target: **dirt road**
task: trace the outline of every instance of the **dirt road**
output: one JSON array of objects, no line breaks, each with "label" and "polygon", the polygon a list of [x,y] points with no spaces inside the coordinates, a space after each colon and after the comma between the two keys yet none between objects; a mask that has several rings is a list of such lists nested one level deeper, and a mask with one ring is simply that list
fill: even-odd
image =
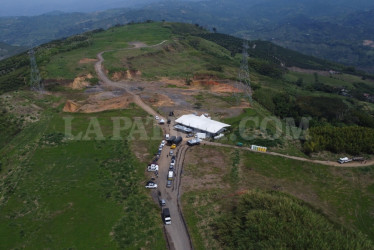
[{"label": "dirt road", "polygon": [[252,152],[270,155],[284,157],[282,158],[287,158],[296,160],[301,161],[314,163],[318,164],[331,166],[338,167],[346,167],[351,168],[358,167],[373,166],[374,164],[374,160],[371,160],[363,162],[354,162],[343,164],[339,164],[338,162],[330,161],[315,160],[294,156],[286,155],[274,152],[264,152],[254,151],[249,148],[245,147],[239,147],[234,145],[230,145],[212,142],[203,141],[202,144],[216,146],[222,147],[233,148],[250,151]]},{"label": "dirt road", "polygon": [[[177,159],[174,170],[174,178],[172,188],[166,188],[167,176],[171,160],[171,156],[169,156],[170,148],[169,146],[165,146],[158,162],[159,166],[159,177],[157,178],[158,190],[153,190],[165,200],[166,200],[166,207],[168,207],[170,211],[172,220],[172,224],[165,227],[169,244],[171,249],[182,250],[188,250],[193,249],[191,240],[182,213],[180,203],[180,188],[181,178],[184,156],[188,148],[187,146],[181,146],[176,150]],[[102,64],[104,60],[102,55],[107,51],[97,54],[98,61],[95,65],[95,69],[100,80],[104,88],[113,89],[121,89],[133,96],[133,100],[135,103],[149,114],[153,116],[158,116],[162,119],[167,120],[143,102],[143,101],[138,95],[134,94],[126,83],[118,82],[114,82],[109,79],[104,72]],[[168,133],[172,135],[177,135],[176,131],[170,129],[168,125],[163,125],[162,128],[165,134]],[[137,44],[133,49],[141,48],[146,46]],[[163,41],[162,43],[148,47],[155,47],[167,42]]]}]

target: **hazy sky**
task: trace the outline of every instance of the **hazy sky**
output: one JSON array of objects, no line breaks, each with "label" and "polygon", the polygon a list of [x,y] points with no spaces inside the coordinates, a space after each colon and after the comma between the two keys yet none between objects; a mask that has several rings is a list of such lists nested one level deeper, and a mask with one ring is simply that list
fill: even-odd
[{"label": "hazy sky", "polygon": [[156,0],[0,0],[0,16],[4,16],[37,15],[56,10],[68,12],[76,11],[83,12],[81,11],[88,12],[99,10],[103,10],[111,8],[122,7],[130,7],[138,4],[158,1]]}]

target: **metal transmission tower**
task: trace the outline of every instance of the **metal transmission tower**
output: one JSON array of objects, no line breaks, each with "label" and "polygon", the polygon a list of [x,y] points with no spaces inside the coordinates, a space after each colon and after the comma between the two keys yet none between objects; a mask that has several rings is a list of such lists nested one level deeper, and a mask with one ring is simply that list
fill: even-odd
[{"label": "metal transmission tower", "polygon": [[44,91],[44,87],[42,83],[42,81],[38,68],[35,57],[35,53],[33,49],[30,49],[28,53],[30,58],[30,67],[31,65],[30,73],[31,71],[30,78],[30,86],[32,90],[37,91]]},{"label": "metal transmission tower", "polygon": [[248,50],[249,46],[247,40],[244,40],[243,45],[242,57],[240,69],[238,75],[238,79],[235,87],[238,89],[238,93],[235,93],[235,96],[237,103],[240,103],[243,96],[244,94],[244,98],[248,99],[251,105],[252,103],[252,92],[249,73],[248,60],[249,56],[248,55]]}]

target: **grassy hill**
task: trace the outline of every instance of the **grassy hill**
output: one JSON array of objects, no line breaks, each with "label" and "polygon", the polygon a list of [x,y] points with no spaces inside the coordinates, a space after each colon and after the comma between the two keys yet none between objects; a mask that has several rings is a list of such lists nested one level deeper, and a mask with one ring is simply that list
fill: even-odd
[{"label": "grassy hill", "polygon": [[[67,100],[73,100],[77,105],[84,102],[94,102],[97,97],[91,90],[100,87],[94,68],[97,54],[104,51],[104,67],[109,77],[115,80],[117,75],[126,74],[127,70],[142,72],[138,78],[132,79],[135,91],[159,112],[164,115],[163,105],[146,96],[158,92],[165,99],[170,98],[173,110],[178,104],[176,100],[186,104],[185,108],[209,113],[233,126],[227,137],[236,139],[221,142],[233,144],[239,142],[240,123],[243,118],[277,115],[284,125],[288,115],[297,119],[306,114],[312,117],[314,127],[351,127],[372,128],[374,104],[367,100],[364,94],[373,95],[373,80],[346,73],[330,75],[324,70],[337,69],[342,66],[283,49],[265,42],[251,42],[250,74],[255,100],[251,108],[238,107],[231,92],[214,92],[209,85],[192,85],[197,82],[230,84],[236,81],[240,62],[240,39],[219,34],[211,34],[198,25],[164,22],[160,23],[148,22],[97,30],[44,44],[35,49],[37,62],[48,92],[43,95],[29,90],[29,59],[26,53],[0,61],[0,93],[2,108],[0,139],[0,236],[0,248],[57,248],[164,249],[166,244],[162,234],[162,222],[158,216],[158,209],[142,186],[150,176],[143,171],[157,150],[161,138],[145,140],[130,140],[132,131],[138,139],[136,124],[120,133],[126,140],[112,140],[112,117],[123,117],[131,120],[140,119],[146,124],[144,128],[151,139],[154,132],[153,119],[133,103],[124,108],[90,114],[80,113],[66,113],[62,111]],[[319,222],[318,226],[310,228],[316,233],[323,228],[333,231],[328,237],[315,238],[317,247],[330,240],[341,246],[373,247],[366,237],[372,237],[372,168],[349,169],[335,172],[336,169],[256,154],[239,154],[239,165],[236,152],[214,149],[225,159],[218,163],[212,161],[213,175],[220,175],[212,181],[224,186],[217,197],[227,196],[245,187],[269,190],[269,182],[284,187],[283,191],[298,198],[261,192],[257,195],[264,201],[278,199],[308,216],[299,216],[292,222],[301,227],[300,220],[309,223]],[[205,238],[218,246],[229,243],[223,235],[242,233],[235,228],[220,232],[220,216],[230,218],[243,215],[233,213],[233,207],[225,207],[216,199],[203,201],[211,192],[208,176],[198,191],[187,186],[183,201],[188,223],[197,248],[205,244],[200,235],[203,228],[212,233]],[[307,157],[300,139],[289,142],[282,136],[278,142],[262,136],[261,143],[269,143],[269,149]],[[87,90],[71,89],[72,81],[92,75]],[[72,140],[64,136],[66,119],[73,119],[72,135],[84,135],[80,139]],[[90,121],[99,121],[104,138],[97,139],[89,128]],[[185,178],[196,177],[197,167],[206,164],[189,162]],[[134,42],[154,45],[166,41],[160,46],[129,50]],[[279,60],[296,67],[298,72],[281,66]],[[272,213],[280,207],[258,208],[266,213]],[[256,125],[248,125],[248,131],[255,132],[261,131]],[[343,107],[343,116],[337,116],[339,110],[333,104]],[[269,126],[269,130],[260,132],[275,133],[273,126]],[[196,222],[205,217],[205,227]],[[216,169],[221,164],[229,173]],[[340,95],[343,88],[347,90],[349,95]],[[98,93],[116,96],[118,91],[107,93]],[[301,242],[299,246],[308,246],[309,242]],[[227,110],[232,114],[225,116],[221,114]],[[194,214],[195,209],[201,209],[201,214]],[[346,237],[352,243],[341,242]],[[212,219],[218,228],[211,227]],[[264,217],[255,217],[265,223]],[[165,80],[167,84],[156,85]],[[310,67],[301,71],[299,67]],[[300,192],[296,192],[295,186],[300,188]],[[328,157],[336,158],[335,154]]]}]

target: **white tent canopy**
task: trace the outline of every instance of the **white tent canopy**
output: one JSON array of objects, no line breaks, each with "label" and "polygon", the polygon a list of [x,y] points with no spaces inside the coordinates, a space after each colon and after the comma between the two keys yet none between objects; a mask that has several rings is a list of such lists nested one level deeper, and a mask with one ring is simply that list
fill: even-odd
[{"label": "white tent canopy", "polygon": [[180,118],[176,120],[176,123],[196,129],[207,132],[213,134],[215,134],[221,131],[225,128],[230,127],[230,125],[219,122],[206,117],[204,115],[198,116],[197,116],[193,114],[188,114],[190,115],[184,115],[180,117]]}]

